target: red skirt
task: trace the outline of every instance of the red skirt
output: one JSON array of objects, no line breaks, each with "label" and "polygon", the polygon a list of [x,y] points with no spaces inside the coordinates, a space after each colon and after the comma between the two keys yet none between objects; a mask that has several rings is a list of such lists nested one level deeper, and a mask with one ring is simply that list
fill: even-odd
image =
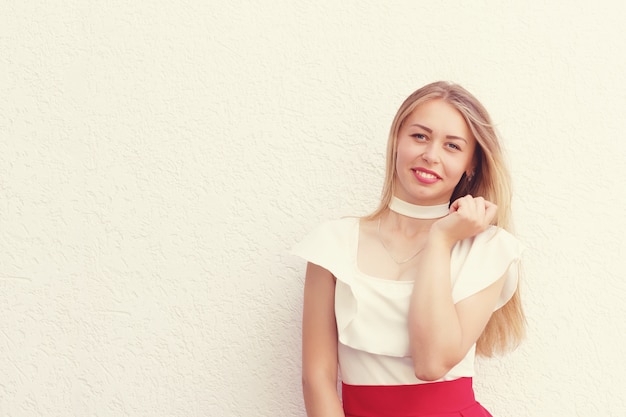
[{"label": "red skirt", "polygon": [[492,417],[490,413],[475,400],[472,384],[472,378],[462,378],[450,381],[410,385],[384,386],[366,386],[342,384],[342,392],[344,412],[346,417]]}]

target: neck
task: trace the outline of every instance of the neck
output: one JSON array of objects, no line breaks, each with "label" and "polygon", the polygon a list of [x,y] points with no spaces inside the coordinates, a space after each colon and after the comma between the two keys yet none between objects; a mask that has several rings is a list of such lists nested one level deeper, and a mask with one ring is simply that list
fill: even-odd
[{"label": "neck", "polygon": [[434,219],[446,216],[449,212],[449,202],[444,204],[431,206],[424,206],[412,204],[393,196],[389,205],[389,209],[394,212],[407,217],[418,219]]}]

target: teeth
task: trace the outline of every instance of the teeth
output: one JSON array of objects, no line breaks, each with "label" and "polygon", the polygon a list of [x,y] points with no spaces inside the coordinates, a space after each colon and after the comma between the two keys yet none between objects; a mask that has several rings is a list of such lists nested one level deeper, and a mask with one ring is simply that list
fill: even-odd
[{"label": "teeth", "polygon": [[418,175],[424,178],[433,179],[437,178],[435,175],[421,171],[416,171],[417,175]]}]

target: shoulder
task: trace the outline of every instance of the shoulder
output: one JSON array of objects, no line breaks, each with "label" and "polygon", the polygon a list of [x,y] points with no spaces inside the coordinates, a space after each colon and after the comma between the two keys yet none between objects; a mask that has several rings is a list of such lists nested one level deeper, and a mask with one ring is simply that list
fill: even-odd
[{"label": "shoulder", "polygon": [[471,238],[458,242],[453,249],[451,263],[451,276],[453,287],[453,297],[456,302],[485,288],[500,278],[505,278],[504,288],[498,303],[498,308],[508,301],[516,289],[519,275],[519,263],[524,248],[520,241],[508,231],[491,225],[487,230]]},{"label": "shoulder", "polygon": [[347,217],[323,222],[317,226],[292,248],[291,253],[308,261],[330,269],[337,264],[340,259],[345,259],[347,254],[351,253],[358,238],[358,227],[360,219],[357,217]]},{"label": "shoulder", "polygon": [[496,226],[489,226],[486,230],[473,237],[457,242],[453,248],[453,254],[460,256],[467,255],[471,252],[485,249],[490,250],[497,250],[500,252],[504,251],[513,254],[519,254],[523,249],[521,242],[512,234],[504,229]]},{"label": "shoulder", "polygon": [[360,223],[360,217],[354,217],[350,216],[336,219],[328,220],[319,224],[317,228],[334,232],[339,233],[345,232],[351,230]]},{"label": "shoulder", "polygon": [[321,243],[336,240],[340,240],[349,239],[358,228],[359,221],[360,219],[356,217],[344,217],[342,218],[325,221],[319,224],[306,235],[302,242],[313,241],[317,241],[317,243]]}]

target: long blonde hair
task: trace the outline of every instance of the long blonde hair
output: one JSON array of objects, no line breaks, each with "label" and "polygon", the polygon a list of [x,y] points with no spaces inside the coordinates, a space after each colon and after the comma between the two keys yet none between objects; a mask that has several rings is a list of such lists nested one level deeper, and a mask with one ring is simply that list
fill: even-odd
[{"label": "long blonde hair", "polygon": [[[474,176],[470,181],[464,173],[452,194],[451,201],[466,195],[481,196],[497,205],[499,210],[492,224],[512,232],[511,215],[511,183],[509,174],[505,164],[498,138],[487,110],[474,96],[458,84],[439,81],[425,86],[412,93],[402,104],[398,110],[391,126],[387,147],[385,179],[379,206],[367,219],[377,219],[388,207],[396,186],[396,158],[398,133],[404,121],[420,104],[435,99],[445,100],[459,111],[465,120],[477,142],[474,158],[475,163]],[[512,298],[501,308],[494,312],[477,342],[477,354],[484,356],[492,356],[496,353],[503,353],[516,347],[525,335],[525,319],[520,298],[518,278],[518,286]]]}]

